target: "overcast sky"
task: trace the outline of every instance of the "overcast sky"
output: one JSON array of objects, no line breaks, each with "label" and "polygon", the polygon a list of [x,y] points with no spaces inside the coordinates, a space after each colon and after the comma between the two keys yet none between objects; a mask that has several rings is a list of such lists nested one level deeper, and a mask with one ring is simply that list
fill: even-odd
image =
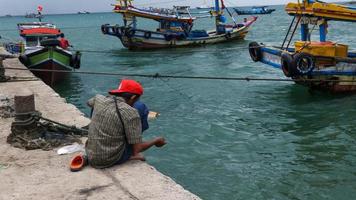
[{"label": "overcast sky", "polygon": [[[0,15],[4,15],[8,14],[15,15],[22,15],[26,13],[35,12],[38,5],[42,5],[44,8],[44,14],[75,13],[79,11],[102,12],[111,11],[112,7],[113,6],[109,6],[117,1],[113,0],[0,0]],[[164,7],[170,7],[174,5],[188,5],[193,7],[197,6],[202,5],[206,2],[212,5],[213,0],[134,0],[135,5],[149,6]],[[227,6],[238,6],[261,5],[284,4],[292,1],[296,2],[296,0],[225,0]],[[326,2],[330,2],[330,0],[326,0]],[[336,1],[341,1],[339,0],[333,0]]]}]

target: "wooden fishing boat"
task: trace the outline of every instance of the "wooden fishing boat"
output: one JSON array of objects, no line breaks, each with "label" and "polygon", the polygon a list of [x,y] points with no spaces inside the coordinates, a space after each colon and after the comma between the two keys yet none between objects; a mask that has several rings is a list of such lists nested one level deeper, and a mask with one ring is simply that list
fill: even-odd
[{"label": "wooden fishing boat", "polygon": [[25,18],[39,18],[39,17],[43,18],[43,15],[41,15],[34,13],[26,13],[25,16]]},{"label": "wooden fishing boat", "polygon": [[[280,47],[272,46],[267,46],[254,42],[250,43],[250,54],[252,59],[256,62],[261,62],[272,66],[281,69],[286,77],[291,77],[298,84],[306,85],[312,89],[325,90],[337,93],[346,92],[356,92],[356,52],[349,51],[349,46],[337,42],[327,41],[328,25],[328,21],[334,20],[354,23],[356,20],[356,8],[335,4],[323,3],[310,0],[303,0],[303,2],[293,3],[289,3],[285,9],[288,14],[294,17],[283,43]],[[301,40],[295,42],[293,48],[290,47],[294,34],[300,24]],[[311,41],[311,35],[316,26],[319,29],[320,41]]]},{"label": "wooden fishing boat", "polygon": [[[254,17],[242,23],[237,23],[228,9],[224,5],[222,0],[215,0],[215,10],[210,12],[209,17],[214,16],[216,23],[216,29],[211,31],[201,30],[193,30],[194,21],[200,17],[193,17],[188,6],[175,6],[172,10],[168,9],[142,9],[134,7],[131,3],[131,0],[121,0],[115,5],[114,12],[124,15],[123,16],[124,26],[104,24],[101,28],[103,33],[109,35],[118,37],[124,46],[130,49],[148,49],[167,48],[208,44],[218,43],[240,39],[244,38],[248,32],[251,25],[258,19]],[[155,30],[150,30],[138,29],[137,20],[138,17],[155,20],[159,22],[159,27]],[[234,24],[226,24],[226,18],[223,14],[223,9],[227,10],[231,17],[233,18]],[[220,8],[220,2],[221,1],[222,5]],[[207,16],[199,16],[203,18]]]},{"label": "wooden fishing boat", "polygon": [[[80,59],[81,55],[80,52],[73,53],[67,49],[63,49],[60,45],[59,37],[62,35],[62,32],[54,25],[50,23],[38,22],[32,23],[22,23],[18,24],[20,35],[23,39],[21,43],[22,47],[20,57],[19,56],[20,61],[30,69],[51,70],[64,70],[69,71],[80,68]],[[43,80],[48,85],[52,86],[56,83],[61,80],[65,77],[67,73],[57,72],[51,72],[45,71],[41,72],[37,71],[32,71],[35,75]]]},{"label": "wooden fishing boat", "polygon": [[235,12],[239,15],[255,15],[266,14],[270,14],[274,12],[276,10],[274,9],[269,9],[268,6],[256,6],[252,7],[252,8],[248,10],[244,10],[236,8],[234,8]]},{"label": "wooden fishing boat", "polygon": [[79,14],[91,14],[91,13],[87,11],[82,11],[84,12],[79,11],[79,12],[76,13]]},{"label": "wooden fishing boat", "polygon": [[207,6],[203,6],[205,5],[196,7],[196,9],[201,10],[215,9],[213,8],[215,7]]}]

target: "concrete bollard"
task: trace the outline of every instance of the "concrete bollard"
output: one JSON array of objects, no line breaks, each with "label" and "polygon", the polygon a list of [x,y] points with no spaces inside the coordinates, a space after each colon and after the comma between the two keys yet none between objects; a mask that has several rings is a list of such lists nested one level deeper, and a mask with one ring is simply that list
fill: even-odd
[{"label": "concrete bollard", "polygon": [[27,90],[22,90],[17,93],[14,98],[15,110],[15,120],[11,126],[11,132],[7,139],[8,143],[15,147],[26,149],[35,149],[40,148],[38,142],[33,141],[37,140],[42,137],[45,130],[36,123],[38,122],[32,115],[35,111],[35,100],[34,95],[31,91]]},{"label": "concrete bollard", "polygon": [[15,109],[16,117],[17,120],[24,120],[29,118],[31,116],[27,115],[23,115],[23,114],[32,113],[35,111],[35,100],[34,95],[31,91],[27,90],[23,90],[20,94],[15,95],[14,100]]}]

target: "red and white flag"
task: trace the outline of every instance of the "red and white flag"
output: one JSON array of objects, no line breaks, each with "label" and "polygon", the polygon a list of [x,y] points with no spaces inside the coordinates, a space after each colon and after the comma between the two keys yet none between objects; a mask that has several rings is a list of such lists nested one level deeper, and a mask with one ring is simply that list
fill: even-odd
[{"label": "red and white flag", "polygon": [[38,12],[42,12],[43,8],[40,4],[37,8]]}]

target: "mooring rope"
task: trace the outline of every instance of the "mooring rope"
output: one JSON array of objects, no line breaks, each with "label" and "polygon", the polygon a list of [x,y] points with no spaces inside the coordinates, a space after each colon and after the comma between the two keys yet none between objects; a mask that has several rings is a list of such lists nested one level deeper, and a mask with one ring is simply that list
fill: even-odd
[{"label": "mooring rope", "polygon": [[[265,45],[262,45],[258,47],[249,47],[245,46],[241,47],[221,48],[217,49],[213,49],[197,50],[199,49],[193,50],[194,49],[190,50],[184,49],[184,51],[180,51],[180,49],[179,48],[168,50],[170,51],[165,51],[165,53],[171,53],[188,54],[198,52],[203,52],[201,53],[210,52],[219,52],[237,50],[243,50],[252,49],[256,48],[265,47]],[[157,52],[151,51],[116,51],[115,53],[115,50],[109,51],[111,50],[99,50],[79,49],[72,49],[72,51],[78,51],[86,53],[90,53],[109,54],[117,55],[122,54],[131,54],[129,55],[136,54],[162,54],[162,52],[160,51],[155,51]]]},{"label": "mooring rope", "polygon": [[330,79],[326,80],[320,79],[311,79],[297,78],[293,79],[271,78],[265,78],[243,77],[229,77],[207,76],[195,76],[173,75],[165,75],[157,73],[153,74],[146,74],[126,73],[104,72],[82,71],[77,71],[57,70],[35,69],[22,68],[8,67],[3,67],[3,69],[38,72],[45,72],[66,73],[77,74],[94,75],[109,76],[132,77],[138,77],[158,79],[158,78],[181,79],[185,79],[208,80],[217,80],[240,81],[260,81],[283,82],[352,82],[350,83],[356,82],[356,80],[340,80]]}]

